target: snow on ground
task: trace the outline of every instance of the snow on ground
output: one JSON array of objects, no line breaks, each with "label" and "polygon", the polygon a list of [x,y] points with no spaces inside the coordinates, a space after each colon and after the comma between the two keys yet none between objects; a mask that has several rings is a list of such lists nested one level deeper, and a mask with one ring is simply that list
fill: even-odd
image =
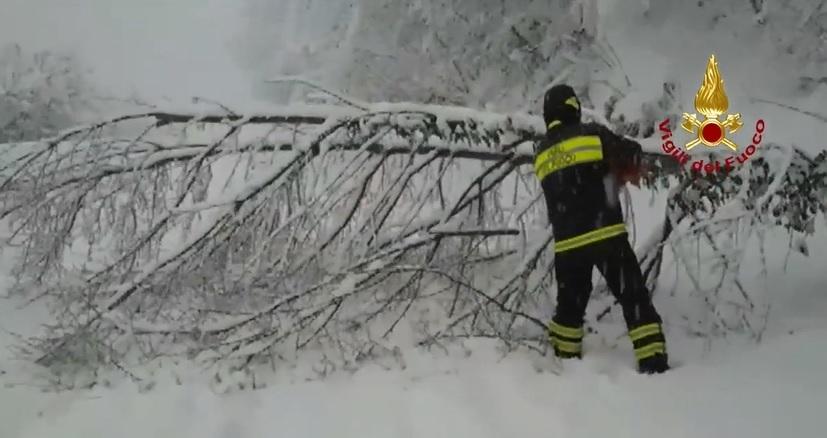
[{"label": "snow on ground", "polygon": [[[827,428],[823,414],[827,401],[827,291],[824,281],[824,262],[827,258],[826,225],[819,222],[819,236],[809,241],[810,257],[792,254],[788,266],[774,259],[765,288],[772,310],[763,343],[756,345],[735,338],[715,340],[712,344],[686,336],[677,321],[672,320],[669,300],[657,303],[667,318],[667,334],[672,361],[681,366],[663,376],[645,377],[634,373],[631,348],[616,317],[603,332],[621,335],[615,343],[593,335],[586,338],[586,359],[557,368],[550,359],[520,351],[502,359],[490,343],[469,344],[469,357],[445,357],[438,353],[406,350],[404,370],[388,371],[368,366],[354,375],[336,374],[323,381],[304,381],[300,371],[283,373],[258,390],[224,392],[192,368],[178,384],[175,379],[160,380],[146,392],[124,379],[107,388],[57,393],[46,391],[30,365],[13,360],[7,349],[16,339],[12,333],[32,334],[46,317],[38,307],[21,308],[19,300],[0,299],[0,438],[134,438],[389,437],[499,437],[524,436],[672,438],[677,437],[821,437]],[[750,97],[781,99],[788,90],[764,85],[785,83],[791,71],[756,68],[764,60],[738,54],[757,51],[764,42],[745,34],[724,38],[715,32],[698,32],[685,14],[675,14],[656,30],[669,38],[654,38],[620,14],[600,27],[612,38],[637,91],[649,90],[644,84],[674,77],[683,85],[682,101],[690,105],[710,49],[719,55],[731,96],[733,111],[743,112],[745,119],[764,118],[768,121],[768,141],[791,142],[814,152],[823,149],[827,126],[778,108],[749,102]],[[662,201],[654,207],[637,211],[638,238],[643,238],[662,216]],[[795,102],[805,109],[819,108],[825,98],[823,92]],[[769,247],[787,250],[786,237],[774,235]],[[646,205],[648,194],[635,191],[635,204]],[[9,281],[0,275],[0,298],[5,294]],[[554,371],[538,373],[537,365]],[[5,256],[0,267],[9,266]],[[639,13],[630,7],[629,16]]]},{"label": "snow on ground", "polygon": [[[488,342],[468,344],[470,356],[446,356],[440,353],[408,350],[405,355],[406,369],[390,371],[368,366],[354,374],[336,373],[323,381],[302,379],[299,373],[284,373],[257,390],[226,392],[193,369],[178,381],[160,378],[154,388],[146,392],[125,380],[107,388],[57,393],[44,391],[32,372],[5,354],[0,357],[0,384],[0,434],[3,438],[190,437],[206,438],[313,437],[501,437],[505,436],[628,437],[733,437],[824,436],[823,406],[827,405],[827,292],[819,279],[827,249],[824,235],[811,242],[811,257],[793,256],[785,273],[779,264],[770,275],[769,289],[774,309],[764,341],[759,345],[733,340],[718,340],[708,347],[702,340],[689,338],[674,324],[667,325],[672,361],[680,366],[664,376],[640,376],[634,371],[631,347],[623,337],[613,346],[594,334],[586,338],[586,359],[557,366],[552,360],[527,351],[513,353],[503,359]],[[0,343],[7,345],[13,340],[7,331],[32,332],[44,316],[35,308],[18,309],[16,300],[0,300]],[[622,333],[622,327],[613,322],[609,332]]]},{"label": "snow on ground", "polygon": [[388,372],[368,368],[351,377],[340,376],[327,381],[276,385],[256,391],[217,395],[206,384],[162,385],[142,395],[129,385],[86,392],[55,394],[38,393],[25,386],[4,389],[0,398],[0,419],[4,437],[38,438],[149,437],[243,438],[248,437],[501,437],[505,436],[628,437],[735,437],[821,436],[823,407],[827,401],[827,381],[822,373],[827,365],[827,349],[823,348],[827,329],[821,328],[772,338],[758,348],[726,351],[706,360],[692,361],[664,376],[640,377],[631,369],[630,352],[592,351],[584,361],[567,365],[561,375],[534,372],[528,354],[516,354],[501,362],[484,346],[478,346],[468,359],[448,360],[420,354],[405,372]]},{"label": "snow on ground", "polygon": [[[405,349],[405,370],[388,370],[368,366],[355,374],[337,373],[322,381],[306,379],[308,367],[286,368],[256,390],[226,391],[234,384],[232,377],[218,385],[193,365],[181,365],[157,371],[155,385],[147,391],[123,378],[106,387],[57,393],[49,390],[31,365],[14,360],[5,348],[16,340],[12,333],[33,334],[46,316],[40,307],[22,307],[17,299],[0,299],[0,438],[144,438],[377,437],[446,437],[563,436],[571,438],[600,436],[645,438],[822,436],[827,425],[821,417],[827,401],[827,290],[823,283],[823,262],[827,257],[827,227],[822,217],[816,226],[820,234],[809,240],[810,257],[792,253],[785,267],[787,236],[773,231],[767,247],[783,249],[773,253],[764,290],[773,308],[763,343],[757,345],[736,337],[711,342],[685,335],[675,300],[658,295],[657,305],[665,316],[671,359],[679,367],[662,376],[640,376],[633,370],[633,354],[617,314],[598,327],[602,333],[586,337],[586,359],[557,366],[553,360],[524,350],[502,358],[491,343],[468,343],[469,357]],[[638,243],[658,223],[663,209],[663,198],[632,188]],[[10,284],[8,277],[0,275],[0,297]],[[9,267],[11,254],[4,254],[0,267]]]},{"label": "snow on ground", "polygon": [[[480,342],[467,345],[470,355],[446,356],[439,352],[404,350],[405,370],[387,370],[367,366],[355,374],[337,373],[322,381],[306,379],[308,367],[283,370],[256,390],[226,391],[233,379],[217,384],[190,364],[158,371],[154,387],[145,391],[123,378],[110,386],[56,393],[48,390],[31,365],[13,360],[6,348],[16,340],[12,333],[33,334],[46,316],[39,307],[22,307],[17,299],[0,299],[0,438],[99,438],[195,437],[199,438],[322,437],[446,437],[563,436],[572,438],[601,436],[646,438],[822,436],[826,425],[822,413],[827,401],[827,291],[823,283],[823,260],[827,259],[826,226],[822,217],[816,226],[821,233],[809,241],[810,257],[792,253],[785,267],[787,236],[774,232],[767,247],[784,249],[773,253],[764,290],[773,308],[763,343],[757,345],[736,337],[716,340],[710,344],[685,334],[673,300],[659,295],[657,303],[666,319],[670,353],[676,369],[662,376],[640,376],[634,371],[632,351],[617,315],[599,326],[601,334],[586,337],[586,359],[558,366],[550,359],[523,350],[502,358],[491,343]],[[645,236],[660,218],[664,200],[643,191],[632,189],[638,237]],[[0,297],[11,282],[0,275]],[[11,254],[4,254],[0,267],[9,267]]]}]

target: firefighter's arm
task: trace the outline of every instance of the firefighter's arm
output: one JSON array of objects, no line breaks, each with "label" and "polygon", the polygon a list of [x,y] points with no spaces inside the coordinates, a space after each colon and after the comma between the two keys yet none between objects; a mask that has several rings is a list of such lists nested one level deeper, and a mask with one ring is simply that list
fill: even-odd
[{"label": "firefighter's arm", "polygon": [[639,187],[642,174],[646,172],[643,157],[641,145],[635,141],[623,138],[621,143],[624,157],[623,156],[619,179],[624,182],[630,182],[635,186]]},{"label": "firefighter's arm", "polygon": [[606,129],[604,144],[604,158],[609,165],[609,169],[621,183],[629,182],[638,187],[643,170],[643,157],[641,145],[635,141],[615,134]]}]

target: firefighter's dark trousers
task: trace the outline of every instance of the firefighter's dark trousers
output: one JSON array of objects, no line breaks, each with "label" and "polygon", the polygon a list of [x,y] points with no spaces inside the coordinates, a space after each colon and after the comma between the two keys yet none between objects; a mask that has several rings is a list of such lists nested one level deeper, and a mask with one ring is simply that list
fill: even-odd
[{"label": "firefighter's dark trousers", "polygon": [[583,320],[592,287],[592,271],[596,266],[606,281],[607,285],[622,307],[623,313],[635,351],[638,362],[659,354],[666,354],[664,337],[661,326],[661,319],[653,305],[644,281],[638,261],[625,233],[596,243],[555,254],[555,272],[558,284],[557,308],[549,328],[551,341],[559,357],[580,357],[582,353]]}]

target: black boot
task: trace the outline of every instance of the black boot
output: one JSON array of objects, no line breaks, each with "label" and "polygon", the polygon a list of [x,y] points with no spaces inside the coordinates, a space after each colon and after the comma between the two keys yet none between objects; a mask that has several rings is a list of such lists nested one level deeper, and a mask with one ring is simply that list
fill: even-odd
[{"label": "black boot", "polygon": [[638,363],[638,371],[643,374],[659,374],[668,371],[670,368],[668,364],[668,358],[666,354],[655,354],[655,355],[642,359]]}]

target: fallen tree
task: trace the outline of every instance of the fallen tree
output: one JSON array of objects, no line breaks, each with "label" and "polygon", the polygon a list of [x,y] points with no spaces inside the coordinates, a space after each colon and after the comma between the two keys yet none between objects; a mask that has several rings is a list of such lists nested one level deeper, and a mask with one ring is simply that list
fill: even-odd
[{"label": "fallen tree", "polygon": [[[10,243],[19,246],[18,290],[50,304],[55,318],[47,337],[31,340],[26,349],[38,363],[55,369],[128,365],[163,355],[191,355],[202,359],[250,362],[288,357],[310,348],[336,352],[335,362],[349,366],[378,354],[394,331],[412,333],[420,345],[436,345],[448,339],[482,336],[528,345],[543,339],[544,318],[538,309],[548,309],[553,285],[553,232],[547,225],[541,193],[532,173],[532,145],[544,132],[541,120],[527,115],[502,115],[444,106],[385,104],[362,107],[294,107],[259,115],[154,112],[124,116],[68,131],[45,141],[6,145],[0,187],[0,216],[10,223]],[[825,210],[826,153],[812,157],[794,148],[768,143],[750,166],[721,177],[700,177],[684,172],[672,158],[659,153],[653,127],[634,132],[646,146],[652,172],[644,182],[650,189],[670,191],[663,221],[638,248],[648,284],[657,291],[667,248],[690,277],[710,311],[708,331],[746,329],[759,338],[762,328],[752,321],[758,309],[738,276],[746,241],[773,225],[803,236],[813,232],[814,217]],[[700,242],[710,255],[702,261],[691,256]],[[700,274],[714,274],[712,286],[703,285]],[[605,121],[599,113],[589,112],[590,117]]]}]

